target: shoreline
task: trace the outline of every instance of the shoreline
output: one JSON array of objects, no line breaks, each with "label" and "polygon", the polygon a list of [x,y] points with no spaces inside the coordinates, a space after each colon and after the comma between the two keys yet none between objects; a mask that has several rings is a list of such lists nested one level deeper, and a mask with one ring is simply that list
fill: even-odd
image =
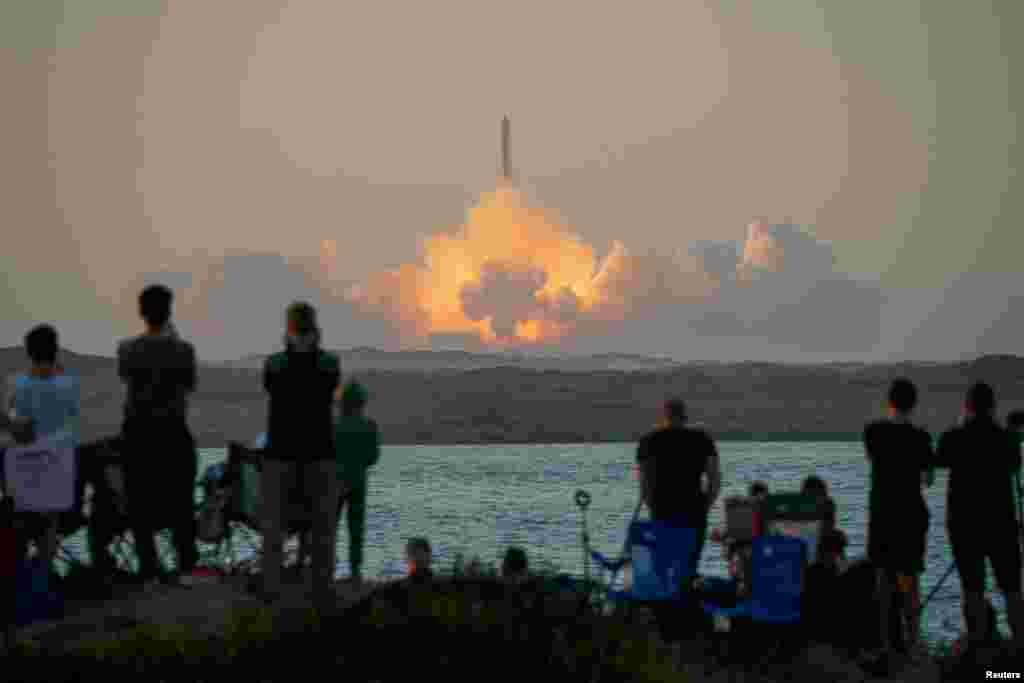
[{"label": "shoreline", "polygon": [[[555,447],[575,447],[591,445],[606,445],[635,446],[638,440],[630,440],[609,438],[604,440],[598,439],[571,441],[511,440],[451,440],[428,442],[408,440],[382,441],[382,447],[518,447],[534,446]],[[863,437],[859,434],[806,434],[802,433],[790,434],[779,433],[763,435],[759,434],[737,433],[720,434],[708,430],[717,443],[797,443],[806,444],[859,443]],[[227,449],[227,444],[214,445],[200,440],[197,447],[203,450]]]}]

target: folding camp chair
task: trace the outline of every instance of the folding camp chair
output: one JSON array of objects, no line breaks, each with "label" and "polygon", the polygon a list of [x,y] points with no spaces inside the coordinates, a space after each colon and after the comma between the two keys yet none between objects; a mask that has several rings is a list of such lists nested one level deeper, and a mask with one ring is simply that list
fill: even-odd
[{"label": "folding camp chair", "polygon": [[[591,550],[590,555],[610,575],[605,598],[611,607],[650,606],[656,603],[676,603],[681,606],[687,601],[689,584],[695,572],[696,531],[692,528],[676,527],[661,522],[646,520],[635,520],[628,526],[625,556],[613,561],[599,552]],[[621,570],[624,574],[623,588],[615,589],[615,576]]]},{"label": "folding camp chair", "polygon": [[755,643],[765,646],[774,643],[784,646],[803,643],[801,628],[801,601],[804,573],[807,562],[807,543],[801,538],[766,534],[753,539],[749,581],[750,597],[733,605],[721,605],[705,600],[701,606],[710,617],[728,622],[733,637],[739,637],[747,647]]}]

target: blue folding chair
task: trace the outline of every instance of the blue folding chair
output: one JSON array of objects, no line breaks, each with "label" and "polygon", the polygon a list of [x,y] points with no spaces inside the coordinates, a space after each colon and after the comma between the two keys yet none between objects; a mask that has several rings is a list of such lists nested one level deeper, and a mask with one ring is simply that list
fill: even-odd
[{"label": "blue folding chair", "polygon": [[[661,522],[635,519],[628,528],[625,555],[613,561],[597,551],[591,551],[590,555],[610,576],[606,598],[609,603],[619,606],[640,603],[685,602],[689,592],[688,586],[695,572],[696,531],[691,528],[670,526]],[[614,589],[615,577],[629,562],[632,580],[621,590]]]},{"label": "blue folding chair", "polygon": [[705,602],[703,606],[705,612],[713,617],[747,618],[756,623],[779,625],[794,625],[799,623],[801,618],[801,598],[804,571],[807,561],[807,544],[803,539],[787,536],[759,536],[753,540],[750,580],[750,598],[733,606],[727,607]]}]

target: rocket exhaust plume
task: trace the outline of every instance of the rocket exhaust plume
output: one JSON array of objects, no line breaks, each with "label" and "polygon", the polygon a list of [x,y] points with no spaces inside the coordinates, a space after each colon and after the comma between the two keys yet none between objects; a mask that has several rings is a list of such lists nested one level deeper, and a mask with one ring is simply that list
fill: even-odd
[{"label": "rocket exhaust plume", "polygon": [[647,261],[631,253],[617,240],[602,258],[554,212],[538,208],[515,186],[510,157],[510,119],[502,118],[500,133],[500,176],[495,191],[484,193],[457,230],[435,234],[424,240],[422,261],[379,273],[346,291],[345,298],[362,311],[397,323],[404,346],[420,346],[434,335],[466,335],[488,344],[503,346],[549,343],[564,338],[585,325],[621,320],[644,304],[640,299],[658,296],[666,278]]}]

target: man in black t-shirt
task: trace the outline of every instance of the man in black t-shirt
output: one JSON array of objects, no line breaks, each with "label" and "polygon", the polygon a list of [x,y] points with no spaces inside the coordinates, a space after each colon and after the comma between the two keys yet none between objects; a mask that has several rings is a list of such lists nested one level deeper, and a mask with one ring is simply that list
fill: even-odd
[{"label": "man in black t-shirt", "polygon": [[919,577],[924,569],[926,538],[930,517],[922,491],[922,485],[932,484],[933,451],[929,434],[908,420],[917,402],[917,388],[907,379],[899,378],[891,383],[887,399],[889,418],[870,423],[864,431],[863,438],[866,456],[871,466],[870,479],[868,536],[868,557],[876,571],[880,634],[883,649],[890,650],[890,636],[888,632],[893,586],[899,591],[908,633],[906,644],[914,647],[919,637]]},{"label": "man in black t-shirt", "polygon": [[117,372],[127,389],[122,430],[128,508],[141,577],[148,582],[165,577],[156,550],[154,532],[170,526],[177,555],[178,580],[187,580],[198,559],[194,507],[198,454],[195,441],[187,421],[188,396],[197,388],[197,362],[193,346],[179,337],[171,321],[173,293],[163,285],[153,285],[144,289],[139,298],[139,312],[145,323],[146,333],[120,342],[117,349]]},{"label": "man in black t-shirt", "polygon": [[640,473],[641,494],[650,511],[652,519],[678,526],[695,528],[697,536],[693,569],[698,566],[706,535],[708,511],[717,499],[721,485],[718,453],[712,438],[703,430],[687,428],[685,405],[681,400],[673,399],[665,402],[662,425],[638,441],[637,457]]},{"label": "man in black t-shirt", "polygon": [[947,498],[947,528],[964,595],[964,615],[971,644],[984,641],[987,635],[985,597],[985,559],[990,560],[999,590],[1004,594],[1011,630],[1018,646],[1024,645],[1024,603],[1021,596],[1021,559],[1014,496],[1014,476],[1021,468],[1021,448],[1018,436],[997,423],[995,419],[995,395],[989,384],[977,383],[968,390],[962,424],[944,433],[938,443],[936,466],[950,468]]}]

